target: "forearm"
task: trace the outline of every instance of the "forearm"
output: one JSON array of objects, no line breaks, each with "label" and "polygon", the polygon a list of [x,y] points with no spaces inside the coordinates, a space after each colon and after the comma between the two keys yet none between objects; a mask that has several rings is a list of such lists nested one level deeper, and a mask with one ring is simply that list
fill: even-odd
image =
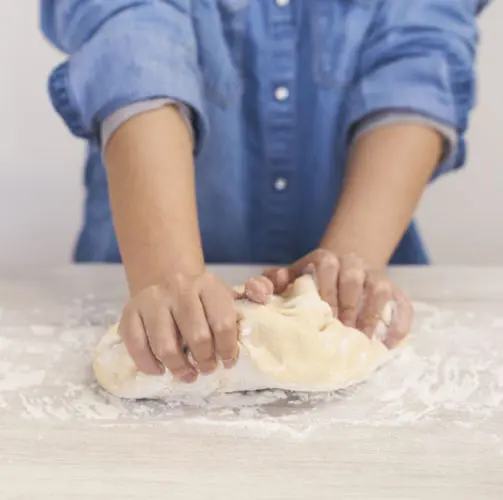
[{"label": "forearm", "polygon": [[386,265],[407,228],[424,190],[441,157],[443,140],[438,132],[427,127],[409,124],[396,124],[382,127],[364,134],[357,138],[350,155],[345,181],[339,202],[320,247],[333,250],[339,255],[353,253],[364,259],[369,266],[379,268]]},{"label": "forearm", "polygon": [[139,115],[124,123],[111,138],[105,153],[112,212],[118,240],[130,290],[133,295],[149,285],[161,283],[171,274],[179,272],[196,274],[204,270],[204,263],[197,216],[192,145],[190,134],[179,112],[173,107],[167,107]]}]

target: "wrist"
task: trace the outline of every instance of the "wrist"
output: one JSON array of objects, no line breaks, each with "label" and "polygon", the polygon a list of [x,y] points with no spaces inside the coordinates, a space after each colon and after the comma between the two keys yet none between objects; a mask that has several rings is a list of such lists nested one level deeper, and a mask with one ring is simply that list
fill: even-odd
[{"label": "wrist", "polygon": [[189,277],[199,276],[205,272],[205,266],[202,249],[192,244],[186,245],[178,243],[175,247],[168,245],[164,242],[145,246],[134,253],[129,254],[124,260],[124,267],[131,295],[133,296],[148,287],[172,281],[176,276],[181,275]]},{"label": "wrist", "polygon": [[194,166],[190,136],[184,123],[176,110],[169,107],[138,115],[122,125],[111,139],[106,151],[106,162],[112,212],[117,237],[131,293],[134,295],[146,287],[165,282],[168,277],[178,273],[196,275],[204,272],[204,261],[200,238],[195,195]]},{"label": "wrist", "polygon": [[348,232],[343,230],[339,231],[335,224],[328,229],[319,246],[320,249],[331,251],[339,258],[351,255],[355,255],[363,261],[366,267],[373,269],[382,269],[386,267],[389,259],[388,252],[376,251],[376,247],[367,242],[352,231]]},{"label": "wrist", "polygon": [[425,187],[440,158],[442,147],[441,138],[436,131],[426,127],[411,125],[388,125],[364,134],[356,140],[352,147],[342,192],[335,212],[320,246],[333,251],[338,255],[356,254],[370,267],[379,269],[385,267],[407,229]]}]

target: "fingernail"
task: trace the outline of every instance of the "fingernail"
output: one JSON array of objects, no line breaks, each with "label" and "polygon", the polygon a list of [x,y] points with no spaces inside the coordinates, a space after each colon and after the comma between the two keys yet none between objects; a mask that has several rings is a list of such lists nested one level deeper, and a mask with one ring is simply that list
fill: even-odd
[{"label": "fingernail", "polygon": [[354,327],[354,324],[351,318],[347,316],[343,315],[340,317],[340,321],[346,326],[350,327]]},{"label": "fingernail", "polygon": [[276,280],[280,282],[281,284],[282,285],[287,284],[289,280],[289,274],[288,269],[284,268],[282,268],[278,270],[276,276]]},{"label": "fingernail", "polygon": [[227,360],[222,360],[222,363],[225,369],[230,369],[234,367],[236,363],[237,359],[231,359]]},{"label": "fingernail", "polygon": [[314,275],[315,273],[315,267],[313,263],[309,263],[305,268],[303,274],[309,274]]},{"label": "fingernail", "polygon": [[191,374],[195,374],[196,373],[194,369],[188,368],[183,368],[181,369],[173,372],[173,376],[177,378],[181,378]]},{"label": "fingernail", "polygon": [[187,374],[180,378],[181,381],[185,383],[192,383],[196,381],[197,379],[197,373],[191,372]]},{"label": "fingernail", "polygon": [[207,375],[212,373],[216,370],[217,366],[216,362],[213,361],[209,362],[203,363],[198,366],[199,371],[203,374]]},{"label": "fingernail", "polygon": [[261,304],[265,303],[267,298],[266,287],[260,278],[267,279],[264,277],[250,279],[245,286],[245,295],[250,301]]},{"label": "fingernail", "polygon": [[374,330],[371,328],[368,327],[363,329],[363,333],[370,339],[372,339],[374,335]]}]

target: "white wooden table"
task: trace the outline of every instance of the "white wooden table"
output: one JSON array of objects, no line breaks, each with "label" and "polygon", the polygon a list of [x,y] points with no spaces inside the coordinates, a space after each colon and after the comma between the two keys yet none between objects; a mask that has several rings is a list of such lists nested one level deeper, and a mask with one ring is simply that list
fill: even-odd
[{"label": "white wooden table", "polygon": [[[395,278],[413,298],[417,308],[412,346],[366,384],[348,393],[321,398],[293,398],[280,392],[211,401],[195,409],[148,402],[125,403],[104,394],[94,383],[90,369],[91,350],[106,326],[117,319],[126,294],[121,268],[101,266],[15,273],[0,280],[0,499],[185,499],[384,499],[503,499],[503,269],[430,268],[392,270]],[[234,285],[257,271],[251,268],[220,268],[216,271]]]}]

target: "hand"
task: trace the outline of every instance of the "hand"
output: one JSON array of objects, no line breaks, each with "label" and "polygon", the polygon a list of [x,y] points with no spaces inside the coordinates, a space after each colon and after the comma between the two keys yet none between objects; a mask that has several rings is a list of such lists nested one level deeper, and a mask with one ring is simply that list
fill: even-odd
[{"label": "hand", "polygon": [[[177,378],[187,383],[192,383],[197,379],[198,373],[207,374],[213,372],[217,366],[217,360],[221,359],[225,368],[230,368],[235,364],[238,354],[238,334],[237,315],[233,303],[234,294],[225,284],[216,277],[206,272],[196,276],[178,275],[162,284],[148,287],[131,299],[124,309],[119,328],[119,332],[138,369],[146,374],[161,375],[166,368]],[[190,350],[192,359],[187,355]]]},{"label": "hand", "polygon": [[282,293],[290,283],[303,274],[312,273],[316,280],[321,298],[331,305],[334,315],[346,325],[357,328],[371,338],[375,333],[379,322],[386,322],[384,311],[388,304],[392,304],[392,316],[385,334],[384,344],[393,349],[407,334],[411,325],[413,314],[413,308],[408,298],[387,276],[383,270],[368,269],[362,260],[353,254],[338,258],[333,252],[323,249],[318,249],[286,268],[270,268],[263,273],[272,282],[274,293]]}]

